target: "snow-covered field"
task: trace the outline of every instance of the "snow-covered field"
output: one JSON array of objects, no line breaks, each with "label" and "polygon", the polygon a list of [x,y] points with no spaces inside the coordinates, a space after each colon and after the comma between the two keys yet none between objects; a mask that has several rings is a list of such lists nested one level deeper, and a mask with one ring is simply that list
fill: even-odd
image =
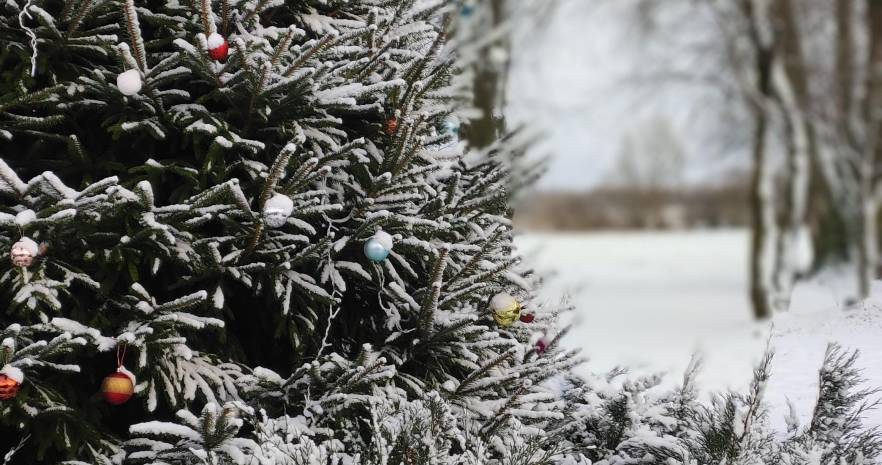
[{"label": "snow-covered field", "polygon": [[[634,373],[668,372],[668,383],[677,383],[693,352],[701,355],[705,362],[700,382],[706,390],[744,389],[769,339],[776,352],[773,375],[767,392],[773,423],[783,428],[789,398],[803,422],[810,416],[814,404],[818,370],[828,341],[862,351],[860,362],[869,385],[882,387],[882,284],[875,293],[878,297],[848,310],[841,307],[849,287],[846,279],[836,276],[820,278],[799,285],[794,293],[790,312],[776,316],[772,324],[754,322],[747,297],[748,232],[740,230],[683,232],[626,232],[579,234],[528,234],[517,239],[521,250],[539,271],[555,273],[541,292],[544,299],[556,301],[568,295],[576,306],[575,327],[564,343],[582,349],[590,361],[580,368],[586,371],[605,371],[617,365],[630,366]],[[882,426],[882,412],[875,411],[869,421]]]}]

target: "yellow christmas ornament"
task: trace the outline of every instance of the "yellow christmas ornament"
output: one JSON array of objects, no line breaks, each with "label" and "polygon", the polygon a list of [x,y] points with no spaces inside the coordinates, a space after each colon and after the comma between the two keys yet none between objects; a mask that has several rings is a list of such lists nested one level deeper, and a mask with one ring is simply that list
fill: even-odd
[{"label": "yellow christmas ornament", "polygon": [[503,327],[507,327],[513,324],[520,317],[521,306],[515,298],[506,293],[499,293],[492,298],[490,302],[490,308],[493,314],[494,320]]}]

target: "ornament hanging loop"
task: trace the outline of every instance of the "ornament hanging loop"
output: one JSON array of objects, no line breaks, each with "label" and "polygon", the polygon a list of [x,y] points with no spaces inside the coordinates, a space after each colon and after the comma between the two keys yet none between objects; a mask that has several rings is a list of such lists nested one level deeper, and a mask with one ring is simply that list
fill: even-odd
[{"label": "ornament hanging loop", "polygon": [[27,0],[26,4],[19,13],[18,18],[20,27],[25,31],[30,40],[32,51],[30,60],[31,64],[30,76],[34,78],[36,70],[36,63],[38,52],[38,42],[37,37],[32,28],[25,25],[24,17],[27,16],[27,18],[32,20],[33,18],[29,11],[28,11],[32,4],[32,0]]},{"label": "ornament hanging loop", "polygon": [[117,346],[117,368],[118,370],[122,368],[126,353],[127,345],[125,341],[118,341]]}]

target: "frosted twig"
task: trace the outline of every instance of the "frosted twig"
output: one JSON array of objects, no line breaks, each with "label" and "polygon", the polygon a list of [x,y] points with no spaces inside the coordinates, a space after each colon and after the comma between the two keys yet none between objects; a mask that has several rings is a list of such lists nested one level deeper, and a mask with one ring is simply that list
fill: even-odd
[{"label": "frosted twig", "polygon": [[12,459],[16,452],[23,448],[26,442],[30,438],[30,434],[23,436],[17,445],[13,447],[4,455],[3,465],[11,463]]},{"label": "frosted twig", "polygon": [[[339,314],[341,307],[338,307],[335,312],[334,305],[339,294],[336,287],[336,283],[334,279],[331,279],[332,292],[331,293],[331,302],[329,305],[329,312],[326,326],[321,345],[316,356],[316,361],[320,358],[325,348],[331,344],[326,343],[329,336],[331,326],[334,318]],[[331,258],[330,249],[327,250],[327,259],[330,265]],[[331,226],[329,223],[329,229]]]},{"label": "frosted twig", "polygon": [[26,31],[26,33],[30,39],[30,44],[32,49],[31,60],[31,70],[30,75],[35,77],[36,65],[36,61],[38,53],[38,49],[37,48],[38,44],[36,35],[32,29],[24,24],[24,18],[25,14],[30,19],[34,19],[28,11],[28,10],[32,3],[32,0],[27,0],[26,4],[19,14],[18,17],[21,28]]},{"label": "frosted twig", "polygon": [[[385,276],[382,272],[382,268],[378,271],[379,283],[379,288],[377,292],[378,303],[381,309],[383,309],[388,315],[392,310],[391,306],[387,306],[383,301],[382,296],[382,291],[385,287]],[[376,264],[375,267],[380,268]]]},{"label": "frosted twig", "polygon": [[[341,307],[337,307],[335,311],[333,301],[329,306],[329,312],[326,326],[325,331],[320,348],[316,356],[316,361],[320,358],[324,349],[330,345],[327,341],[330,331],[331,326],[334,318],[340,313]],[[332,298],[336,298],[337,293],[336,289],[332,293]]]}]

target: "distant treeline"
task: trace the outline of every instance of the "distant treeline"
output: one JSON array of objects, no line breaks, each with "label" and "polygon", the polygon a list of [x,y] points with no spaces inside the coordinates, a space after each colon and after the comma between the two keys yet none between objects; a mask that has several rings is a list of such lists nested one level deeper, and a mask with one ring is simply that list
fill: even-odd
[{"label": "distant treeline", "polygon": [[583,192],[559,192],[539,191],[524,200],[515,216],[515,221],[519,227],[526,230],[567,231],[614,229],[673,229],[729,227],[747,226],[751,223],[747,187],[743,185],[731,185],[726,187],[704,186],[681,188],[637,189],[630,187],[605,187]]}]

